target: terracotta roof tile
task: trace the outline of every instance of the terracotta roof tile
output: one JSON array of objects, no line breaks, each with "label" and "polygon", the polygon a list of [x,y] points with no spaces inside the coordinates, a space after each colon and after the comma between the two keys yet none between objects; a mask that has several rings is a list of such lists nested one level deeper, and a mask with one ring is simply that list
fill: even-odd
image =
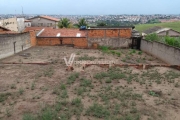
[{"label": "terracotta roof tile", "polygon": [[36,18],[42,18],[54,21],[59,22],[60,19],[55,18],[48,16],[38,16],[28,19],[29,20]]},{"label": "terracotta roof tile", "polygon": [[32,22],[29,20],[25,20],[25,22]]},{"label": "terracotta roof tile", "polygon": [[51,20],[58,22],[60,19],[55,18],[48,16],[40,16],[40,17]]},{"label": "terracotta roof tile", "polygon": [[57,36],[60,32],[60,37],[86,37],[86,31],[85,30],[73,29],[57,29],[45,28],[43,32],[38,36],[41,37],[57,37]]}]

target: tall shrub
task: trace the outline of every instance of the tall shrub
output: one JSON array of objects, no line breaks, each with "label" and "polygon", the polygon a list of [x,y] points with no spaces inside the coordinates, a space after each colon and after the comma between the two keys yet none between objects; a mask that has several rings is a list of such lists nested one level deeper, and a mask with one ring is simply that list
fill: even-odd
[{"label": "tall shrub", "polygon": [[159,41],[159,38],[157,34],[155,33],[151,34],[150,34],[146,36],[145,35],[145,39],[151,41]]},{"label": "tall shrub", "polygon": [[179,47],[180,49],[180,38],[176,38],[167,36],[165,38],[165,43],[172,46]]}]

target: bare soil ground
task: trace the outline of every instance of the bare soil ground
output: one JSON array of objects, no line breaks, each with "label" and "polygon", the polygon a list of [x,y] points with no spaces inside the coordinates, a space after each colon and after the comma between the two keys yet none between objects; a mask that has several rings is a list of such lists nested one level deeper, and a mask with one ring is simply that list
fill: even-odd
[{"label": "bare soil ground", "polygon": [[75,53],[76,57],[75,60],[86,60],[97,61],[101,60],[112,61],[116,63],[121,63],[138,64],[142,63],[151,64],[164,64],[163,62],[144,53],[138,51],[126,49],[127,50],[115,50],[115,52],[111,51],[107,53],[97,50],[76,49],[69,47],[60,47],[34,47],[25,51],[0,61],[0,63],[33,63],[48,62],[48,65],[16,64],[0,64],[0,119],[5,120],[86,120],[179,120],[180,118],[180,72],[174,69],[162,67],[156,67],[145,70],[141,70],[131,67],[127,67],[119,68],[121,67],[106,69],[108,68],[101,68],[97,66],[91,66],[82,71],[82,65],[74,65],[74,71],[66,71],[66,66],[63,57],[69,57],[71,53]]}]

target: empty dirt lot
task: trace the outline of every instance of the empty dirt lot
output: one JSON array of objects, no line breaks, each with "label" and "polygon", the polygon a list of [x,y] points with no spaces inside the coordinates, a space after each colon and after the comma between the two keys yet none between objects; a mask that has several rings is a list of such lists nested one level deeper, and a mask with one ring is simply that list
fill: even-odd
[{"label": "empty dirt lot", "polygon": [[[179,120],[180,118],[180,72],[174,69],[162,67],[154,67],[147,70],[137,69],[133,67],[121,67],[103,68],[96,66],[90,66],[83,70],[81,65],[74,65],[74,71],[66,71],[67,68],[63,59],[65,57],[69,58],[72,52],[76,54],[75,60],[104,61],[113,61],[117,64],[121,64],[125,63],[132,64],[164,64],[163,62],[140,51],[128,49],[114,50],[107,50],[103,48],[99,50],[77,49],[69,47],[34,47],[15,55],[0,61],[0,119],[5,120]],[[29,64],[23,64],[26,63],[48,63],[47,65]],[[10,63],[19,63],[17,64],[8,64]]]}]

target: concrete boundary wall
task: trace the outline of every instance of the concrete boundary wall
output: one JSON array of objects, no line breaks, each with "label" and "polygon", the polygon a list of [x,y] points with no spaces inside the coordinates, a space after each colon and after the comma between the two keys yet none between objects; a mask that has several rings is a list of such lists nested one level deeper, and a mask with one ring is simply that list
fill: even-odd
[{"label": "concrete boundary wall", "polygon": [[157,58],[167,63],[167,64],[176,65],[180,65],[180,49],[175,47],[170,46],[166,44],[158,42],[153,42],[145,40],[142,39],[141,42],[141,50],[152,55]]},{"label": "concrete boundary wall", "polygon": [[27,49],[31,47],[30,33],[21,33],[19,34],[1,34],[0,37],[0,59],[7,57],[8,57],[14,54],[22,51]]}]

